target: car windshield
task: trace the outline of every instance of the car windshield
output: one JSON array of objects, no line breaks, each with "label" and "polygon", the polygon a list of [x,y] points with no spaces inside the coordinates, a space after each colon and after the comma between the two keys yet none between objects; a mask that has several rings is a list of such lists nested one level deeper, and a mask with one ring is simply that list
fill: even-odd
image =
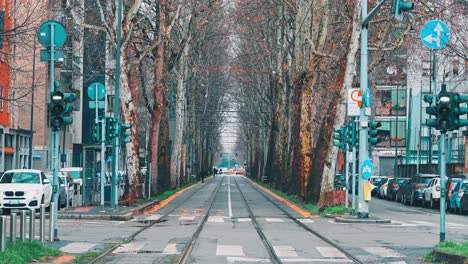
[{"label": "car windshield", "polygon": [[397,179],[397,182],[396,180],[397,184],[401,184],[405,182],[405,179]]},{"label": "car windshield", "polygon": [[373,183],[374,185],[378,184],[384,180],[386,178],[374,178]]},{"label": "car windshield", "polygon": [[40,176],[38,173],[32,172],[6,172],[2,177],[0,181],[1,184],[10,184],[14,183],[21,184],[40,184]]},{"label": "car windshield", "polygon": [[429,183],[432,179],[433,178],[428,178],[422,177],[420,180],[420,182],[425,184]]},{"label": "car windshield", "polygon": [[343,175],[336,175],[335,178],[335,180],[344,181],[345,180],[345,176]]},{"label": "car windshield", "polygon": [[79,171],[69,171],[68,174],[74,179],[80,179],[81,177],[81,172]]}]

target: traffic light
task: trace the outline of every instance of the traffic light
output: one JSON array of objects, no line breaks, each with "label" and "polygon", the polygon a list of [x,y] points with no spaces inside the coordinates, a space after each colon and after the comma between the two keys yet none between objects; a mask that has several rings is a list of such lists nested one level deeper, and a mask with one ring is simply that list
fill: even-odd
[{"label": "traffic light", "polygon": [[106,141],[112,141],[112,140],[116,135],[116,123],[114,118],[108,117],[106,119],[106,132],[105,130],[106,137]]},{"label": "traffic light", "polygon": [[131,137],[130,139],[131,133],[131,132],[127,130],[131,128],[131,124],[126,123],[122,123],[120,127],[120,143],[123,145],[131,142]]},{"label": "traffic light", "polygon": [[359,146],[358,133],[356,123],[353,121],[350,122],[349,121],[346,127],[346,144],[347,142],[350,146],[357,147]]},{"label": "traffic light", "polygon": [[403,12],[409,11],[414,9],[414,4],[413,2],[409,2],[402,0],[392,0],[392,12],[394,15],[396,19],[402,20],[403,18]]},{"label": "traffic light", "polygon": [[439,113],[438,115],[437,105],[432,105],[434,101],[434,97],[431,95],[424,95],[423,98],[424,101],[430,105],[426,108],[426,113],[431,116],[435,116],[436,119],[426,119],[426,125],[430,127],[435,127],[433,128],[439,129],[439,124],[438,119]]},{"label": "traffic light", "polygon": [[342,127],[341,128],[335,129],[334,128],[334,133],[335,133],[333,137],[336,141],[333,142],[333,145],[342,149],[345,149],[345,140],[346,128]]},{"label": "traffic light", "polygon": [[378,128],[381,127],[381,122],[371,121],[369,121],[368,139],[369,147],[370,147],[377,144],[381,142],[381,140],[378,136]]},{"label": "traffic light", "polygon": [[101,128],[100,124],[94,124],[92,128],[92,138],[93,142],[100,142],[101,138]]},{"label": "traffic light", "polygon": [[457,93],[452,96],[454,108],[455,122],[456,129],[466,126],[468,126],[468,118],[462,119],[460,119],[460,116],[468,114],[468,106],[462,107],[459,105],[468,102],[468,95],[461,95]]},{"label": "traffic light", "polygon": [[64,126],[72,124],[74,118],[67,116],[75,109],[69,104],[76,100],[76,95],[72,93],[64,93],[58,90],[57,90],[51,94],[51,102],[49,106],[50,108],[50,124],[53,130],[57,131]]},{"label": "traffic light", "polygon": [[445,91],[440,93],[438,97],[439,99],[438,104],[437,102],[438,122],[439,130],[443,133],[454,129],[455,128],[455,124],[454,115],[452,111],[452,96]]}]

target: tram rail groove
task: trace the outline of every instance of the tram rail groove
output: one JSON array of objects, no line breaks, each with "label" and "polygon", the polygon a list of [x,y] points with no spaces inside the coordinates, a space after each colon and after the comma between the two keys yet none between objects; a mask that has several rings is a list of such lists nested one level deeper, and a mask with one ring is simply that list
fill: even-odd
[{"label": "tram rail groove", "polygon": [[252,224],[260,237],[270,257],[270,260],[275,264],[282,264],[281,260],[277,255],[273,247],[263,232],[256,219],[256,218],[251,210],[250,206],[247,201],[237,181],[234,176],[234,181],[237,187],[248,212],[249,216],[249,217],[252,221]]},{"label": "tram rail groove", "polygon": [[344,254],[355,263],[360,264],[366,264],[360,260],[352,254],[350,253],[342,247],[330,239],[324,236],[298,220],[294,217],[286,210],[277,204],[271,197],[267,196],[264,192],[260,190],[254,185],[250,182],[251,181],[244,176],[243,176],[250,186],[264,197],[269,201],[276,207],[282,211],[286,216],[304,229],[327,243],[340,251]]},{"label": "tram rail groove", "polygon": [[141,228],[130,235],[130,236],[111,247],[89,262],[89,264],[93,264],[102,263],[101,260],[110,254],[115,250],[122,245],[130,242],[138,235],[149,228],[157,224],[162,222],[167,221],[167,217],[177,209],[188,200],[192,198],[194,196],[201,190],[205,188],[209,184],[206,184],[210,182],[215,179],[214,178],[209,181],[206,181],[204,185],[197,189],[190,195],[187,197],[182,201],[175,207],[162,216],[157,220]]}]

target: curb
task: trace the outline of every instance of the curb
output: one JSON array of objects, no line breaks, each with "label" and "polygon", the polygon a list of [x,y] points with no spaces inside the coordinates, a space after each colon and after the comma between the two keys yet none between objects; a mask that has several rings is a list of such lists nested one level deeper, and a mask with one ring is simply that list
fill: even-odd
[{"label": "curb", "polygon": [[335,222],[344,223],[358,223],[377,224],[384,224],[391,223],[391,220],[386,219],[372,218],[350,218],[340,217],[336,217],[335,220]]},{"label": "curb", "polygon": [[342,217],[345,215],[343,214],[325,214],[325,216],[323,217],[328,218],[333,218]]},{"label": "curb", "polygon": [[435,249],[433,249],[433,253],[436,257],[437,261],[443,262],[445,261],[451,264],[468,264],[468,257],[466,256],[456,254],[442,251]]}]

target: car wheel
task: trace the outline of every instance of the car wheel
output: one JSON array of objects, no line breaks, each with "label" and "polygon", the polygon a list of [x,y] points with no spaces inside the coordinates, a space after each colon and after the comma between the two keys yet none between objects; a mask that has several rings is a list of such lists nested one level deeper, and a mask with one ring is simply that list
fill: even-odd
[{"label": "car wheel", "polygon": [[414,200],[412,196],[410,198],[410,204],[411,206],[415,206]]},{"label": "car wheel", "polygon": [[2,211],[3,214],[6,215],[10,215],[11,213],[11,209],[9,208],[3,208]]},{"label": "car wheel", "polygon": [[432,196],[430,198],[430,208],[433,209],[435,208],[434,203]]},{"label": "car wheel", "polygon": [[406,194],[402,195],[401,199],[403,204],[406,205],[406,195],[404,195]]},{"label": "car wheel", "polygon": [[450,207],[450,202],[448,201],[446,201],[446,211],[451,212],[452,212],[451,205]]}]

